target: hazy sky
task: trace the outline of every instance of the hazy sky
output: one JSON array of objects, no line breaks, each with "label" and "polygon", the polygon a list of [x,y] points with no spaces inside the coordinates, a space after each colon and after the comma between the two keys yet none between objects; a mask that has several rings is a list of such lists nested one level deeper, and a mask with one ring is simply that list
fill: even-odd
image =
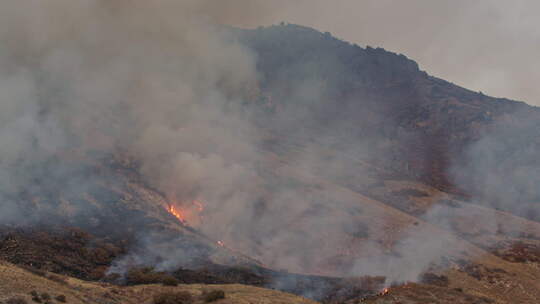
[{"label": "hazy sky", "polygon": [[[323,31],[328,31],[339,38],[365,46],[379,46],[391,51],[402,53],[417,61],[422,69],[435,76],[440,77],[465,87],[499,97],[505,97],[525,101],[531,104],[540,105],[540,87],[537,83],[540,77],[540,62],[538,58],[540,51],[540,1],[530,0],[505,1],[501,0],[457,0],[447,1],[425,0],[284,0],[247,0],[243,12],[233,11],[228,12],[231,19],[239,25],[247,26],[275,24],[282,21],[310,26]],[[229,0],[232,2],[240,2],[243,0]]]}]

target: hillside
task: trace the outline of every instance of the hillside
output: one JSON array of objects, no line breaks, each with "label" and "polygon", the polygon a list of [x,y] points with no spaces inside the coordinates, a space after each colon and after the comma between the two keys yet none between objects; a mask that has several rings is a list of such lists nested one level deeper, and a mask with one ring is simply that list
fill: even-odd
[{"label": "hillside", "polygon": [[[524,103],[473,92],[427,74],[411,59],[382,49],[352,45],[310,28],[294,25],[282,25],[250,30],[224,28],[227,47],[249,54],[256,73],[246,81],[236,79],[228,69],[244,61],[227,57],[230,48],[215,51],[232,62],[205,62],[191,49],[186,60],[171,64],[170,41],[138,49],[138,32],[125,43],[141,53],[116,57],[123,52],[97,53],[114,63],[121,61],[118,74],[123,75],[125,66],[136,66],[142,60],[151,71],[127,72],[125,90],[106,85],[104,91],[124,97],[87,117],[55,106],[52,100],[65,98],[58,91],[70,91],[72,83],[52,72],[54,85],[42,80],[50,76],[38,59],[23,64],[39,76],[38,91],[44,105],[38,116],[67,119],[66,146],[42,147],[35,143],[57,140],[54,136],[31,135],[29,147],[36,148],[36,154],[24,154],[5,168],[15,182],[5,183],[0,193],[5,200],[0,217],[0,270],[0,302],[17,295],[29,299],[31,290],[69,297],[69,303],[150,303],[153,295],[163,290],[185,290],[197,296],[203,289],[224,289],[228,297],[220,302],[313,303],[306,299],[271,290],[275,289],[326,303],[537,303],[540,298],[540,163],[536,154],[540,145],[540,110]],[[171,276],[184,286],[163,287],[129,277],[132,270]],[[73,84],[76,89],[90,81],[91,86],[72,96],[94,97],[93,85],[104,85],[93,76]],[[190,78],[183,74],[185,66],[203,71]],[[80,51],[81,57],[106,61]],[[225,75],[208,76],[215,67]],[[81,120],[92,126],[88,134]],[[100,125],[94,128],[95,116]]]},{"label": "hillside", "polygon": [[[352,158],[362,159],[388,172],[426,183],[442,190],[448,191],[536,220],[540,198],[538,191],[539,177],[538,162],[533,152],[539,148],[538,138],[540,109],[523,103],[501,98],[492,98],[480,92],[473,92],[432,76],[420,70],[415,62],[405,57],[379,48],[361,48],[312,29],[296,25],[283,25],[240,32],[241,38],[257,53],[262,99],[271,101],[272,118],[262,123],[278,134],[286,133],[285,138],[294,138],[295,144],[309,144],[309,140],[326,145],[330,145],[342,153],[349,153]],[[340,172],[345,179],[354,174],[347,172]],[[494,176],[488,180],[485,175]]]},{"label": "hillside", "polygon": [[[168,287],[157,285],[143,285],[131,287],[122,287],[101,283],[86,282],[71,278],[49,274],[42,276],[34,274],[6,263],[0,262],[0,303],[10,303],[8,299],[24,299],[29,303],[36,302],[36,297],[42,301],[46,300],[47,296],[57,303],[152,303],[155,296],[163,293],[180,292],[188,292],[194,299],[193,303],[205,303],[202,299],[198,299],[204,291],[221,290],[225,291],[225,299],[213,302],[217,303],[251,303],[255,301],[271,304],[286,303],[316,303],[307,299],[276,291],[240,285],[214,285],[210,286],[198,285],[182,285],[175,287]],[[63,296],[65,301],[58,300],[58,296]]]}]

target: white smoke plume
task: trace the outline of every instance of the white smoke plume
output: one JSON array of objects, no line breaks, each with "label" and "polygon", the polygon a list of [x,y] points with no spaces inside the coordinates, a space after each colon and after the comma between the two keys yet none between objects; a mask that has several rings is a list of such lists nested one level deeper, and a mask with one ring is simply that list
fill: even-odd
[{"label": "white smoke plume", "polygon": [[231,101],[254,87],[257,77],[251,53],[227,37],[210,23],[211,15],[204,15],[196,1],[159,1],[151,3],[140,1],[88,1],[78,2],[55,0],[46,2],[28,1],[18,4],[2,3],[0,39],[4,47],[0,55],[2,96],[1,123],[3,193],[16,193],[29,184],[24,168],[43,161],[59,153],[74,150],[128,151],[142,161],[142,172],[153,184],[171,195],[193,191],[194,183],[222,184],[219,179],[236,180],[244,175],[242,168],[235,166],[233,157],[241,159],[252,153],[249,146],[249,129],[235,116],[237,112]]}]

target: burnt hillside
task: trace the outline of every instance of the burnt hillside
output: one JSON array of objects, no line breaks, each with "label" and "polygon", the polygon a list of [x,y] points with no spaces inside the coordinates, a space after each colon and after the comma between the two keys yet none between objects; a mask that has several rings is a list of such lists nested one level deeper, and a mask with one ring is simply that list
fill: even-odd
[{"label": "burnt hillside", "polygon": [[[440,189],[482,200],[496,201],[497,206],[538,220],[540,216],[533,211],[540,201],[538,160],[532,151],[539,149],[540,109],[510,99],[489,97],[481,92],[474,92],[432,76],[419,69],[418,64],[403,55],[390,52],[380,48],[362,47],[339,40],[328,33],[322,33],[310,28],[296,25],[279,25],[251,30],[239,30],[240,39],[256,52],[263,103],[269,108],[263,124],[277,133],[300,140],[332,138],[324,142],[343,150],[351,142],[363,142],[362,154],[355,149],[356,155],[394,174],[425,182]],[[498,190],[502,187],[512,195],[505,195],[501,203]],[[514,202],[522,206],[516,209]]]}]

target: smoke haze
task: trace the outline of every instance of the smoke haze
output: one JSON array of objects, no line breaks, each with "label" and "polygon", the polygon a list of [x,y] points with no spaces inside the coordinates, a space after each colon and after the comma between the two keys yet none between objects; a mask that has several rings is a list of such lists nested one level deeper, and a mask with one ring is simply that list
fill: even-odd
[{"label": "smoke haze", "polygon": [[[284,68],[269,86],[279,99],[287,101],[274,120],[261,120],[253,100],[273,102],[268,96],[261,96],[260,82],[267,76],[261,74],[256,53],[220,24],[250,25],[262,18],[299,13],[298,21],[314,11],[302,11],[302,2],[285,6],[248,1],[158,1],[34,1],[0,4],[0,145],[0,223],[20,222],[24,216],[20,197],[39,197],[58,187],[65,197],[75,196],[94,186],[95,182],[84,168],[74,168],[62,158],[66,155],[98,151],[108,154],[126,153],[137,160],[144,180],[165,195],[177,207],[199,200],[205,203],[204,219],[197,228],[206,234],[272,266],[301,272],[336,273],[322,268],[339,251],[342,256],[349,256],[351,239],[365,239],[360,251],[366,255],[348,264],[337,263],[340,275],[387,275],[392,282],[414,280],[434,262],[449,253],[445,245],[456,244],[455,252],[467,245],[446,233],[443,239],[430,232],[435,228],[428,223],[444,217],[446,212],[437,213],[437,217],[418,224],[414,218],[398,213],[404,222],[396,224],[385,218],[387,209],[367,199],[328,182],[369,174],[349,164],[372,155],[388,145],[378,128],[373,134],[360,128],[375,119],[367,109],[362,117],[334,116],[337,107],[326,99],[340,89],[331,82],[317,76],[323,71],[333,75],[345,75],[346,68],[335,55],[323,54],[329,61],[321,68],[317,59]],[[169,252],[160,268],[176,267],[184,256],[164,240],[143,235],[140,246],[148,250],[139,250],[128,257],[142,263],[155,260],[162,250]],[[373,32],[370,19],[355,28],[363,41],[375,44],[401,37],[393,43],[416,50],[421,43],[411,43],[406,36],[394,33],[395,27],[380,26]],[[297,151],[288,154],[285,160],[260,148],[269,142],[293,141],[302,139]],[[436,58],[445,45],[433,40],[421,58]],[[402,229],[382,245],[370,239],[381,239],[392,224]],[[413,13],[415,5],[402,11],[389,2],[377,2],[377,9]],[[361,103],[342,102],[352,114],[363,110]],[[426,30],[434,16],[415,25]],[[84,213],[87,206],[80,202],[73,213]],[[488,87],[497,86],[499,79],[491,75]],[[39,210],[33,217],[46,217],[50,210]],[[394,121],[387,119],[385,128],[397,128]],[[341,153],[330,154],[322,147],[333,147]],[[479,86],[483,86],[480,80],[460,78]],[[425,37],[436,37],[437,28],[432,28]],[[455,67],[454,62],[448,58],[443,67]],[[385,255],[389,246],[395,244],[392,255]],[[323,9],[320,2],[310,3],[314,8]],[[382,40],[362,39],[374,34]],[[449,70],[449,75],[462,75],[461,71]],[[368,227],[360,223],[380,219]],[[416,66],[404,59],[408,70]],[[347,138],[362,138],[357,142],[347,142]],[[475,69],[463,59],[463,66]],[[374,2],[366,2],[366,7],[374,7]],[[284,15],[280,9],[292,8]],[[463,49],[449,51],[458,55]],[[346,11],[347,5],[335,7]],[[358,10],[367,15],[369,9]]]}]

